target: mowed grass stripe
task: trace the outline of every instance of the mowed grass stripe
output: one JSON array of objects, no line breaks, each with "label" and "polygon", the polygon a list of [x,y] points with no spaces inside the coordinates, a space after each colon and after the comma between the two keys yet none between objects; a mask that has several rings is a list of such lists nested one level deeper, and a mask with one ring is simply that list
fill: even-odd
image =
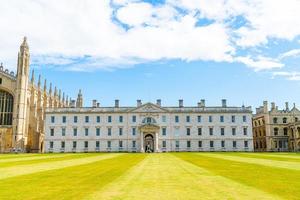
[{"label": "mowed grass stripe", "polygon": [[273,160],[285,161],[300,162],[300,156],[295,155],[291,154],[290,155],[278,153],[230,153],[227,155],[236,155],[245,157],[260,158],[268,159]]},{"label": "mowed grass stripe", "polygon": [[74,159],[44,163],[25,165],[15,166],[7,168],[1,168],[0,171],[0,180],[16,176],[35,173],[43,171],[58,169],[78,165],[86,164],[99,161],[102,160],[117,157],[123,154],[112,153],[108,153],[110,154],[101,154],[97,156],[78,158],[80,159]]},{"label": "mowed grass stripe", "polygon": [[226,159],[226,160],[242,162],[253,164],[262,165],[271,167],[275,167],[288,169],[293,170],[299,170],[300,172],[300,164],[299,162],[283,161],[272,160],[268,159],[256,158],[250,158],[244,157],[237,155],[233,156],[232,154],[228,154],[222,153],[223,154],[213,153],[199,153],[204,156],[222,159]]},{"label": "mowed grass stripe", "polygon": [[86,154],[81,153],[79,154],[64,154],[56,155],[41,157],[33,157],[26,159],[10,159],[5,162],[0,162],[0,169],[5,167],[9,167],[21,165],[38,164],[36,163],[51,162],[58,161],[62,160],[75,159],[86,157],[101,155],[96,153]]},{"label": "mowed grass stripe", "polygon": [[92,193],[99,190],[107,184],[113,181],[124,173],[133,166],[139,163],[144,158],[144,154],[118,154],[118,156],[111,156],[114,154],[109,154],[111,157],[102,156],[107,158],[89,164],[79,165],[48,171],[41,172],[28,175],[20,176],[7,179],[0,181],[0,199],[13,200],[17,199],[36,200],[73,199],[82,199]]},{"label": "mowed grass stripe", "polygon": [[23,153],[25,154],[21,153],[23,154],[0,154],[0,161],[8,159],[21,158],[29,157],[33,157],[46,156],[50,154],[40,154],[26,153],[27,154]]},{"label": "mowed grass stripe", "polygon": [[281,168],[243,162],[228,160],[217,157],[207,156],[207,153],[192,153],[188,154],[184,153],[177,153],[173,155],[200,167],[204,168],[217,175],[225,177],[249,186],[254,187],[265,192],[279,196],[286,199],[299,199],[300,195],[300,170],[292,170]]},{"label": "mowed grass stripe", "polygon": [[101,190],[85,197],[86,200],[96,199],[115,200],[113,199],[132,200],[138,200],[142,199],[153,200],[166,200],[170,199],[179,200],[183,199],[187,200],[210,199],[251,199],[255,200],[260,199],[282,199],[278,197],[259,190],[255,188],[247,186],[226,178],[214,174],[209,171],[178,158],[170,154],[166,153],[167,154],[147,154],[147,157],[138,165],[134,167],[113,182],[107,185]]}]

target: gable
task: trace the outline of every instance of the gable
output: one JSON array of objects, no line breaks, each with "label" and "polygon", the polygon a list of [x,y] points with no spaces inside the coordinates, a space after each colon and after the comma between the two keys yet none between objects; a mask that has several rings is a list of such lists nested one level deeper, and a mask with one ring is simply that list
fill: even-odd
[{"label": "gable", "polygon": [[143,113],[147,112],[152,113],[157,113],[166,112],[168,111],[154,104],[150,103],[145,103],[147,104],[144,104],[136,108],[131,110],[130,112],[139,112]]}]

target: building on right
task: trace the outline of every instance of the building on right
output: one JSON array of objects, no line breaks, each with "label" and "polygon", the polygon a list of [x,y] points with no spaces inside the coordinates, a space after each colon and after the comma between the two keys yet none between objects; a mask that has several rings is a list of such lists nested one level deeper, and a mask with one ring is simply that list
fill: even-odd
[{"label": "building on right", "polygon": [[273,101],[271,104],[271,109],[269,110],[267,101],[263,101],[263,105],[256,109],[256,113],[253,117],[252,121],[253,125],[253,135],[254,151],[300,151],[300,121],[297,119],[300,119],[300,112],[294,104],[292,109],[289,109],[289,105],[287,101],[285,104],[285,108],[281,110],[277,107]]}]

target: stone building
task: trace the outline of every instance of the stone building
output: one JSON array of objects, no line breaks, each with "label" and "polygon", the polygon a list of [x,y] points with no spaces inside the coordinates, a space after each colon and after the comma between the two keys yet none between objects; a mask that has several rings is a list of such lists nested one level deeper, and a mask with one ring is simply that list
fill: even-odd
[{"label": "stone building", "polygon": [[115,105],[111,107],[102,107],[95,99],[91,107],[77,107],[82,101],[82,95],[80,92],[76,104],[72,101],[72,106],[67,108],[48,108],[46,112],[45,131],[45,152],[88,152],[99,151],[107,152],[111,151],[146,152],[190,151],[253,151],[252,124],[252,114],[251,107],[227,107],[226,100],[222,100],[222,106],[207,107],[204,99],[195,106],[183,106],[183,100],[179,100],[178,106],[161,106],[161,100],[157,100],[156,104],[152,103],[148,103],[142,104],[141,100],[137,100],[137,105],[132,107],[120,106],[119,100],[115,100]]},{"label": "stone building", "polygon": [[254,151],[295,151],[300,148],[299,138],[299,134],[300,128],[298,119],[300,119],[300,111],[296,108],[295,103],[292,109],[289,109],[289,105],[286,101],[285,109],[279,110],[273,101],[271,104],[271,110],[268,109],[268,102],[264,101],[262,106],[256,109],[256,113],[253,117],[253,133]]},{"label": "stone building", "polygon": [[0,67],[0,152],[9,152],[13,151],[28,152],[41,152],[44,148],[44,130],[45,108],[50,107],[56,108],[63,107],[67,107],[69,103],[68,97],[61,93],[61,90],[58,91],[56,86],[52,92],[52,84],[47,92],[47,84],[45,79],[42,87],[41,75],[40,77],[39,75],[37,85],[35,82],[34,70],[30,80],[29,76],[30,72],[30,57],[29,48],[25,37],[20,47],[17,64],[17,74],[4,70],[2,64]]}]

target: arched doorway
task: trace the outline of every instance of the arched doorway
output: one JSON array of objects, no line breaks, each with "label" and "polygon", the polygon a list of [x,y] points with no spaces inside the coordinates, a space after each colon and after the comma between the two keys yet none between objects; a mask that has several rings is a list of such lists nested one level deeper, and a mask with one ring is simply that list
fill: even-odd
[{"label": "arched doorway", "polygon": [[144,138],[144,148],[146,153],[149,153],[154,152],[154,138],[152,134],[146,134]]}]

